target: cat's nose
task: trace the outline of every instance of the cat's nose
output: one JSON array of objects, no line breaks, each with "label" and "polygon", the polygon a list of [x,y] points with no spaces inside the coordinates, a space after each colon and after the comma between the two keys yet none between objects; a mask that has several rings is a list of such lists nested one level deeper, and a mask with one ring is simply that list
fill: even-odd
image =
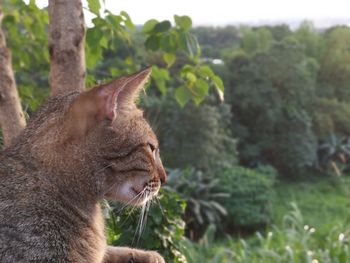
[{"label": "cat's nose", "polygon": [[160,165],[159,167],[158,165],[158,174],[161,184],[162,184],[166,183],[167,177],[165,170],[163,166],[164,165]]},{"label": "cat's nose", "polygon": [[161,182],[161,184],[162,184],[166,183],[167,177],[166,173],[163,167],[163,173],[159,174],[159,178]]},{"label": "cat's nose", "polygon": [[157,149],[156,152],[156,157],[155,161],[157,169],[158,174],[158,178],[160,179],[161,184],[162,184],[166,183],[167,177],[166,173],[161,160],[159,154],[159,149]]}]

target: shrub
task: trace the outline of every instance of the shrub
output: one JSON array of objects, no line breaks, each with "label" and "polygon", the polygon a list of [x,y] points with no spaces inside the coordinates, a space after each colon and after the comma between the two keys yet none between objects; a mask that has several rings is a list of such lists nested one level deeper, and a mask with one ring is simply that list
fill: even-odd
[{"label": "shrub", "polygon": [[[106,202],[107,234],[108,243],[113,245],[138,247],[144,249],[155,250],[164,256],[166,262],[177,263],[186,262],[184,257],[180,251],[181,242],[184,232],[185,224],[181,217],[184,212],[186,204],[184,200],[180,198],[178,194],[167,189],[162,189],[156,202],[145,210],[139,211],[139,208],[121,206],[114,202],[110,207]],[[144,221],[140,221],[142,217]]]},{"label": "shrub", "polygon": [[226,228],[230,231],[240,229],[254,229],[259,226],[265,225],[271,221],[271,204],[273,196],[273,186],[276,174],[276,171],[271,167],[262,167],[256,170],[246,168],[237,166],[225,170],[221,173],[217,175],[221,182],[221,189],[231,194],[230,198],[224,201],[224,205],[227,209],[228,215],[226,219]]},{"label": "shrub", "polygon": [[317,63],[305,56],[303,48],[295,39],[290,38],[277,43],[273,43],[265,52],[258,52],[250,57],[241,55],[229,60],[227,65],[231,73],[228,86],[225,91],[226,102],[231,104],[233,116],[232,130],[234,135],[239,141],[238,147],[240,163],[250,166],[254,166],[258,163],[267,163],[273,165],[286,176],[295,176],[300,171],[316,162],[317,139],[312,130],[312,120],[309,110],[315,98],[315,85],[317,73]]},{"label": "shrub", "polygon": [[213,225],[219,228],[222,223],[222,219],[228,214],[226,210],[221,203],[231,195],[218,189],[220,182],[219,180],[202,173],[201,171],[197,171],[192,168],[191,169],[179,170],[173,170],[169,173],[168,186],[175,190],[182,198],[186,200],[187,204],[185,212],[186,231],[186,235],[192,239],[197,239],[201,237],[208,226]]}]

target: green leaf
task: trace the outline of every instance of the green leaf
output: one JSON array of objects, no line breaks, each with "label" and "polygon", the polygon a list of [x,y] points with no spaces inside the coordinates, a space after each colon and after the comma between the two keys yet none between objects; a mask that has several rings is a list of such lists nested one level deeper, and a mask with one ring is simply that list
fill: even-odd
[{"label": "green leaf", "polygon": [[158,33],[162,33],[167,31],[171,28],[171,24],[168,20],[164,20],[166,21],[163,21],[155,25],[154,30],[154,31]]},{"label": "green leaf", "polygon": [[175,91],[175,98],[177,102],[178,102],[181,107],[184,107],[191,98],[192,97],[192,93],[185,87],[181,86],[182,87],[178,87]]},{"label": "green leaf", "polygon": [[152,69],[152,79],[154,80],[159,91],[164,95],[167,93],[166,81],[170,80],[169,74],[168,70],[159,68],[157,66],[153,66]]},{"label": "green leaf", "polygon": [[215,86],[218,93],[219,97],[221,101],[224,101],[224,85],[222,79],[216,75],[212,77],[212,80]]},{"label": "green leaf", "polygon": [[155,35],[153,35],[149,36],[146,40],[145,45],[146,49],[154,51],[158,50],[160,46],[160,40],[159,36]]},{"label": "green leaf", "polygon": [[222,79],[216,75],[212,77],[212,79],[214,83],[217,87],[217,88],[223,92],[224,92],[224,85]]},{"label": "green leaf", "polygon": [[176,25],[183,29],[184,31],[188,31],[191,27],[192,25],[192,21],[190,17],[186,16],[179,16],[175,15],[174,18]]},{"label": "green leaf", "polygon": [[[106,21],[115,29],[119,29],[121,27],[121,23],[123,20],[121,16],[113,15],[114,14],[110,14],[106,16]],[[102,25],[98,25],[101,27],[102,27]]]},{"label": "green leaf", "polygon": [[158,25],[158,21],[154,19],[151,19],[149,20],[143,25],[142,30],[144,33],[150,33],[154,28],[157,23]]},{"label": "green leaf", "polygon": [[103,36],[100,40],[99,42],[101,46],[102,47],[107,48],[108,46],[108,38],[105,36]]},{"label": "green leaf", "polygon": [[170,53],[175,53],[177,49],[177,43],[176,36],[172,34],[169,34],[162,37],[160,43],[161,47],[165,52]]},{"label": "green leaf", "polygon": [[190,81],[192,83],[196,82],[197,78],[195,74],[191,72],[186,72],[185,77],[186,75],[186,79]]},{"label": "green leaf", "polygon": [[216,75],[214,73],[212,70],[209,66],[205,65],[200,67],[198,73],[199,71],[199,75],[203,78],[211,78]]},{"label": "green leaf", "polygon": [[174,63],[176,59],[176,56],[172,53],[164,53],[163,57],[164,61],[168,64],[167,65],[168,68],[172,66]]},{"label": "green leaf", "polygon": [[101,7],[100,2],[99,0],[87,0],[88,4],[88,7],[90,11],[94,14],[98,16],[100,16],[99,12]]},{"label": "green leaf", "polygon": [[187,32],[180,33],[180,46],[183,50],[187,52],[190,58],[194,58],[198,56],[200,52],[200,48],[196,38],[194,36]]},{"label": "green leaf", "polygon": [[195,83],[195,84],[192,89],[195,95],[195,97],[193,98],[196,104],[198,105],[203,101],[205,97],[208,93],[209,89],[209,85],[205,81],[201,79],[197,79],[197,80]]},{"label": "green leaf", "polygon": [[86,33],[86,42],[87,46],[91,47],[95,47],[99,46],[100,41],[103,37],[103,32],[96,27],[92,28],[89,28]]},{"label": "green leaf", "polygon": [[203,79],[198,79],[195,83],[195,84],[194,88],[195,87],[194,91],[196,92],[196,95],[203,96],[204,96],[208,93],[209,87],[206,81],[202,80]]},{"label": "green leaf", "polygon": [[125,26],[132,30],[134,30],[136,28],[130,17],[128,13],[124,11],[121,11],[120,14],[123,18],[124,16],[124,20]]}]

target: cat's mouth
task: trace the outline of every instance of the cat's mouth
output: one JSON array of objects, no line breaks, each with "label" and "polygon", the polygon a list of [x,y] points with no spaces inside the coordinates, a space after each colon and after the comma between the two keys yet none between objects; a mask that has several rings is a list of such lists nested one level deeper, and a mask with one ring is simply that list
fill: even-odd
[{"label": "cat's mouth", "polygon": [[161,185],[159,180],[151,180],[140,190],[134,187],[131,187],[131,191],[132,191],[134,195],[133,199],[130,200],[132,205],[140,205],[140,206],[144,204],[150,200],[158,194],[160,188],[160,184]]},{"label": "cat's mouth", "polygon": [[121,185],[117,186],[115,190],[107,193],[106,196],[109,199],[113,199],[125,203],[129,205],[140,206],[144,205],[146,203],[158,194],[160,187],[161,183],[159,179],[154,179],[144,183],[136,182],[126,182]]}]

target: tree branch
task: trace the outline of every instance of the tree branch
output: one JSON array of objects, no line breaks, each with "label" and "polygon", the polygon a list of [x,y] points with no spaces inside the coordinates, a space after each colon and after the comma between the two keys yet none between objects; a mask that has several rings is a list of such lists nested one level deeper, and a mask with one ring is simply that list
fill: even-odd
[{"label": "tree branch", "polygon": [[12,68],[11,55],[9,50],[6,45],[6,42],[4,34],[1,28],[1,24],[3,16],[1,9],[0,12],[0,122],[3,134],[4,141],[4,145],[6,146],[10,145],[14,138],[23,130],[26,125],[26,120],[25,120],[22,108],[16,87],[16,84]]},{"label": "tree branch", "polygon": [[85,87],[85,76],[86,72],[85,65],[84,40],[85,34],[85,26],[81,0],[49,0],[49,17],[50,21],[49,28],[49,51],[51,63],[50,79],[51,91],[51,95],[72,91],[82,91]]}]

